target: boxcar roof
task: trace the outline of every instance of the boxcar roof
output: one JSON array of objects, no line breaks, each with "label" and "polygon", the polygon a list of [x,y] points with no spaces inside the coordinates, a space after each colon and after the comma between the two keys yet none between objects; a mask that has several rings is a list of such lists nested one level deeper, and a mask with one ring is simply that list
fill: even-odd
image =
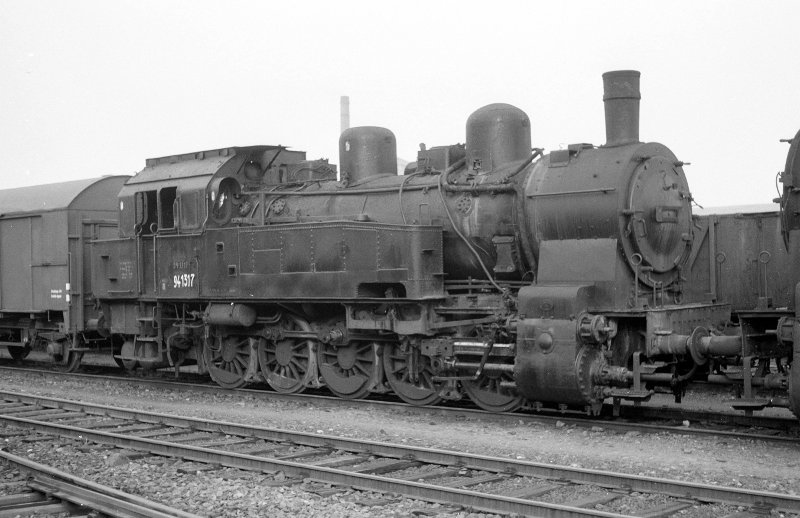
[{"label": "boxcar roof", "polygon": [[104,176],[102,177],[31,186],[0,190],[0,217],[11,214],[16,214],[30,212],[46,212],[66,209],[85,191],[94,185],[112,178],[125,178],[121,176]]}]

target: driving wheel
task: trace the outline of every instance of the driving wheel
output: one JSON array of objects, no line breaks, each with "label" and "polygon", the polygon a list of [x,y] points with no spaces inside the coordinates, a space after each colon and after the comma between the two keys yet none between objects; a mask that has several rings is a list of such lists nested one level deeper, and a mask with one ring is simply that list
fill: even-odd
[{"label": "driving wheel", "polygon": [[[266,339],[260,339],[258,343],[258,356],[261,373],[269,385],[278,392],[285,393],[300,393],[306,388],[310,380],[316,377],[316,370],[311,361],[312,356],[313,342],[309,339],[289,337],[282,337],[274,340]],[[288,315],[281,320],[281,328],[285,331],[309,331],[310,327],[306,321],[296,316]]]},{"label": "driving wheel", "polygon": [[376,356],[375,345],[371,342],[351,342],[345,345],[335,346],[328,344],[318,344],[317,356],[320,375],[330,391],[340,397],[347,399],[359,399],[367,396],[373,384],[373,374],[375,370]]},{"label": "driving wheel", "polygon": [[239,388],[250,382],[256,373],[255,358],[253,353],[254,337],[216,332],[205,341],[203,350],[204,358],[211,378],[221,387],[230,389]]},{"label": "driving wheel", "polygon": [[440,383],[433,380],[434,374],[430,362],[430,358],[421,354],[417,348],[404,346],[400,344],[387,346],[384,350],[383,361],[386,378],[389,385],[395,394],[407,403],[418,406],[435,404],[441,401],[439,394]]}]

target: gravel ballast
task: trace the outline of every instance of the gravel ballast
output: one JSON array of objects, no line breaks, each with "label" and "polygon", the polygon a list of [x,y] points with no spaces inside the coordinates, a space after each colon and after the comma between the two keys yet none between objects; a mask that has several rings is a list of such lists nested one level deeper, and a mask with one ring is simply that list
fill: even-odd
[{"label": "gravel ballast", "polygon": [[[785,493],[800,495],[800,451],[794,446],[759,441],[664,433],[615,432],[598,427],[588,430],[562,424],[540,424],[521,419],[514,427],[471,417],[423,416],[408,410],[361,408],[355,403],[343,403],[341,409],[321,408],[305,402],[289,402],[223,392],[212,394],[163,389],[98,380],[48,380],[41,377],[30,378],[22,374],[2,372],[3,389],[170,414],[418,446],[447,449],[533,461]],[[273,477],[224,469],[197,472],[177,461],[154,458],[126,459],[110,451],[100,455],[74,444],[37,452],[37,442],[14,445],[14,438],[7,438],[8,450],[40,462],[51,460],[58,468],[114,487],[208,516],[413,516],[418,515],[481,516],[397,497],[319,487],[308,481],[275,486]]]}]

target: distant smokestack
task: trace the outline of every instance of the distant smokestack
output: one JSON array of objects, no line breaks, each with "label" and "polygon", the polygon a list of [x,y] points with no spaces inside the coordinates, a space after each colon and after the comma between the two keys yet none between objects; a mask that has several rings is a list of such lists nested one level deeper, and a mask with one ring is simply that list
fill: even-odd
[{"label": "distant smokestack", "polygon": [[603,73],[605,118],[606,124],[606,146],[616,146],[639,142],[639,109],[641,96],[639,87],[640,83],[640,72],[633,70],[623,70]]},{"label": "distant smokestack", "polygon": [[340,96],[340,133],[341,133],[350,128],[350,117],[349,100],[349,96]]}]

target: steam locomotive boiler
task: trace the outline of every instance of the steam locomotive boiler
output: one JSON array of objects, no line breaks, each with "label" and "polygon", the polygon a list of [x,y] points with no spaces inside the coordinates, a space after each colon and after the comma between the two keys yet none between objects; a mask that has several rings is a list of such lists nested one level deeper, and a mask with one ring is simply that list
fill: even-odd
[{"label": "steam locomotive boiler", "polygon": [[305,154],[276,145],[230,148],[152,159],[120,191],[120,237],[93,242],[93,285],[116,359],[128,368],[197,365],[223,387],[236,387],[261,378],[279,392],[296,392],[324,385],[341,397],[354,398],[388,390],[417,406],[467,396],[484,409],[507,412],[526,404],[575,406],[596,412],[605,399],[647,401],[656,385],[666,385],[679,397],[688,382],[707,373],[709,359],[737,363],[743,354],[743,336],[723,331],[732,308],[688,283],[687,267],[699,253],[683,164],[663,144],[638,142],[639,72],[621,71],[604,74],[607,143],[600,147],[580,143],[545,155],[531,147],[531,121],[523,111],[504,103],[485,106],[468,117],[465,144],[420,148],[416,162],[398,177],[395,136],[387,129],[371,127],[351,128],[339,137],[340,174],[325,160],[307,160]]}]

